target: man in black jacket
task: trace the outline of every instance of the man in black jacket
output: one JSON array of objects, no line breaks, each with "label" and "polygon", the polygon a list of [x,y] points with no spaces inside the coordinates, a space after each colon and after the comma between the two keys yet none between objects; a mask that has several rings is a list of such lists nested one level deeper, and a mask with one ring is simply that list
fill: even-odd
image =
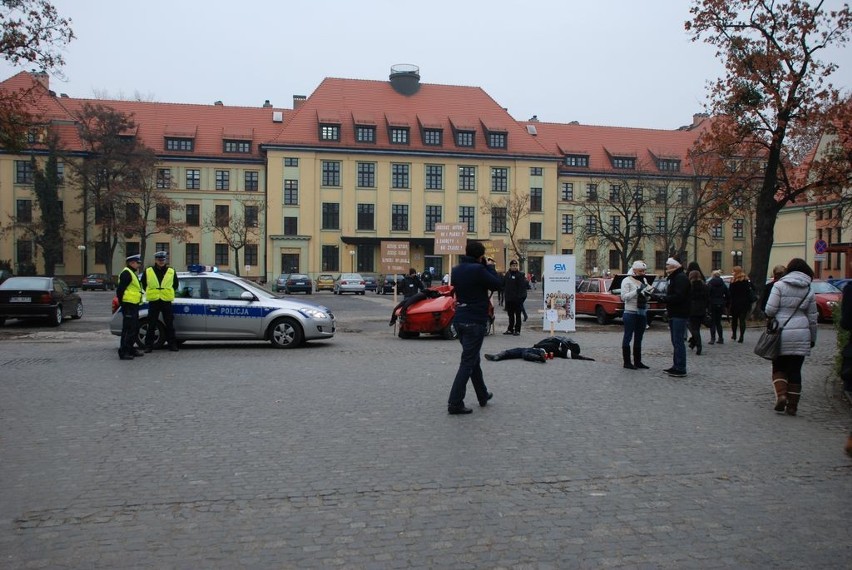
[{"label": "man in black jacket", "polygon": [[666,262],[667,279],[668,283],[665,298],[670,329],[671,341],[673,348],[673,366],[664,372],[674,377],[685,377],[687,372],[686,368],[687,364],[685,342],[684,343],[690,311],[690,282],[680,262],[673,258],[669,258]]},{"label": "man in black jacket", "polygon": [[521,328],[521,317],[523,306],[527,296],[527,281],[525,275],[519,271],[519,264],[517,260],[511,260],[509,270],[504,277],[503,297],[504,299],[506,312],[508,313],[509,322],[508,327],[504,334],[519,336]]}]

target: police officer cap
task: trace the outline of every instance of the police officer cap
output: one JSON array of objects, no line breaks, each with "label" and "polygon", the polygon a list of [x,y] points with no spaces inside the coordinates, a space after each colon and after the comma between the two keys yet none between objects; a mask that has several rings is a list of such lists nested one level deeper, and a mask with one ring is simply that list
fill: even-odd
[{"label": "police officer cap", "polygon": [[157,259],[167,259],[168,256],[167,252],[163,251],[159,251],[154,254],[154,258]]},{"label": "police officer cap", "polygon": [[126,260],[127,263],[134,262],[140,262],[141,264],[141,257],[138,253],[137,255],[132,255],[127,257]]}]

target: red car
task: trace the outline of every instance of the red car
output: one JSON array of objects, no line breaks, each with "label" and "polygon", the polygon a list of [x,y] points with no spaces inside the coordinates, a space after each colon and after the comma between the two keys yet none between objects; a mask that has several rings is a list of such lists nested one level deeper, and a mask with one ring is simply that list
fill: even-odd
[{"label": "red car", "polygon": [[842,294],[841,290],[824,280],[814,280],[811,285],[811,289],[814,293],[818,311],[818,320],[823,321],[831,321],[835,307],[840,305],[842,298]]},{"label": "red car", "polygon": [[[440,335],[446,339],[455,339],[458,335],[452,324],[455,313],[455,299],[453,295],[453,285],[431,287],[429,291],[437,292],[437,296],[423,299],[410,305],[403,316],[401,307],[395,310],[394,315],[398,318],[399,326],[398,336],[404,339],[415,338],[422,334]],[[493,334],[494,312],[493,305],[489,305],[489,324],[486,334]]]}]

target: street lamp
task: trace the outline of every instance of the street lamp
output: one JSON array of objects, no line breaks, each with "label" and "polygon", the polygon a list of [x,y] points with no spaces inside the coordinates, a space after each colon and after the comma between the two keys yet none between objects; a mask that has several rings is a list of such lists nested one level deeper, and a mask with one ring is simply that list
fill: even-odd
[{"label": "street lamp", "polygon": [[733,250],[729,253],[731,253],[733,260],[733,266],[742,265],[742,260],[743,252],[740,250]]},{"label": "street lamp", "polygon": [[86,260],[85,253],[87,248],[86,245],[78,245],[77,248],[80,252],[81,256],[81,273],[83,277],[85,277],[86,271]]}]

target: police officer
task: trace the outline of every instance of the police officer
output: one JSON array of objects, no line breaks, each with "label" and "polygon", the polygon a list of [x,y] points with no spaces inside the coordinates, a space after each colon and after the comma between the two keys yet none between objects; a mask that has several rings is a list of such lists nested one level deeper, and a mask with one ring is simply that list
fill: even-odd
[{"label": "police officer", "polygon": [[123,314],[121,339],[118,353],[121,360],[132,360],[137,356],[144,356],[143,352],[136,349],[135,344],[138,331],[138,317],[139,307],[142,302],[142,288],[137,273],[141,264],[141,258],[138,254],[126,257],[126,266],[119,275],[119,280],[116,290],[116,295],[121,305],[121,309]]},{"label": "police officer", "polygon": [[178,351],[175,339],[172,304],[175,297],[175,291],[179,288],[178,278],[173,268],[167,265],[167,252],[159,251],[154,254],[155,264],[147,268],[141,279],[141,284],[145,292],[149,306],[148,313],[148,325],[144,353],[152,353],[156,331],[156,324],[162,314],[165,329],[165,339],[169,350],[174,352]]}]

